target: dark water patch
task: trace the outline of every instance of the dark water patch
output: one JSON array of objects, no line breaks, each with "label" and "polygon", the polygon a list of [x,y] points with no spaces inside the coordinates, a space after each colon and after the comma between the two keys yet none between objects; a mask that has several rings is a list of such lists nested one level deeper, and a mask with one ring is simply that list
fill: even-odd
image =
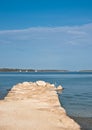
[{"label": "dark water patch", "polygon": [[70,117],[73,119],[81,126],[81,130],[92,130],[92,118],[90,117],[91,118],[85,117]]},{"label": "dark water patch", "polygon": [[78,97],[82,97],[82,94],[75,94],[74,96]]}]

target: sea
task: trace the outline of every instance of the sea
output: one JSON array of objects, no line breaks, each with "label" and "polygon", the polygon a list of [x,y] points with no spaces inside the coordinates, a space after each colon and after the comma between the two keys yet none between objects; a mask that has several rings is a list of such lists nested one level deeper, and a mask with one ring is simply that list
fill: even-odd
[{"label": "sea", "polygon": [[48,82],[52,84],[55,84],[56,88],[59,84],[60,85],[64,88],[61,94],[60,92],[58,95],[61,106],[63,106],[64,107],[66,111],[69,116],[82,117],[91,117],[92,119],[92,72],[0,72],[0,99],[2,99],[7,95],[8,91],[9,90],[15,85],[18,83],[21,83],[26,81],[30,82],[30,81],[34,82],[40,80],[42,80]]}]

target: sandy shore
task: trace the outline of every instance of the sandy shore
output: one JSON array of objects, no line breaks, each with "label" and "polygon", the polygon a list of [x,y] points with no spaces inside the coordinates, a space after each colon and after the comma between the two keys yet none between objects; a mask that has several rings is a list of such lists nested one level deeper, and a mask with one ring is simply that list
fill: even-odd
[{"label": "sandy shore", "polygon": [[[7,96],[4,100],[0,101],[0,130],[41,130],[80,130],[80,127],[74,120],[67,116],[66,112],[65,111],[60,105],[57,94],[56,93],[55,86],[48,83],[42,82],[38,82],[34,83],[30,82],[26,82],[14,86]],[[59,90],[63,88],[60,85],[58,88]]]}]

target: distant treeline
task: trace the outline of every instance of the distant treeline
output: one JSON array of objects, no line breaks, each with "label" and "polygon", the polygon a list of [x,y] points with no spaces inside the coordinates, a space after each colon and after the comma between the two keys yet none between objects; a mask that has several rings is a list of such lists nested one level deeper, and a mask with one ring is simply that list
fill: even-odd
[{"label": "distant treeline", "polygon": [[[0,68],[0,72],[72,72],[72,71],[69,71],[69,70],[49,70],[49,69],[40,70],[40,69],[36,70],[35,69],[16,69],[16,68]],[[79,70],[79,71],[75,71],[75,72],[92,72],[92,70]],[[73,72],[74,72],[74,71]]]},{"label": "distant treeline", "polygon": [[38,72],[70,72],[67,70],[35,70]]},{"label": "distant treeline", "polygon": [[0,68],[0,72],[68,72],[68,70],[41,70],[29,69],[19,69],[7,68]]},{"label": "distant treeline", "polygon": [[92,72],[92,70],[81,70],[78,72]]},{"label": "distant treeline", "polygon": [[7,68],[0,68],[0,72],[24,72],[28,71],[31,72],[36,70],[33,69],[19,69]]}]

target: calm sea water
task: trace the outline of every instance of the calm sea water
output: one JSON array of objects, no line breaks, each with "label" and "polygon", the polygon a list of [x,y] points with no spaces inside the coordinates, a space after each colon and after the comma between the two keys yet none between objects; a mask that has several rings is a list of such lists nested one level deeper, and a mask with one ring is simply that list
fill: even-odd
[{"label": "calm sea water", "polygon": [[34,81],[34,82],[38,80],[44,80],[44,81],[52,83],[56,85],[56,86],[61,85],[62,85],[64,89],[62,93],[62,94],[59,95],[60,102],[62,106],[66,109],[67,113],[72,116],[87,117],[92,117],[92,73],[88,73],[72,72],[65,73],[57,72],[30,72],[25,73],[9,72],[2,72],[4,73],[0,73],[0,99],[5,98],[3,97],[7,95],[7,89],[11,89],[13,85],[14,85],[21,82],[28,81]]}]

